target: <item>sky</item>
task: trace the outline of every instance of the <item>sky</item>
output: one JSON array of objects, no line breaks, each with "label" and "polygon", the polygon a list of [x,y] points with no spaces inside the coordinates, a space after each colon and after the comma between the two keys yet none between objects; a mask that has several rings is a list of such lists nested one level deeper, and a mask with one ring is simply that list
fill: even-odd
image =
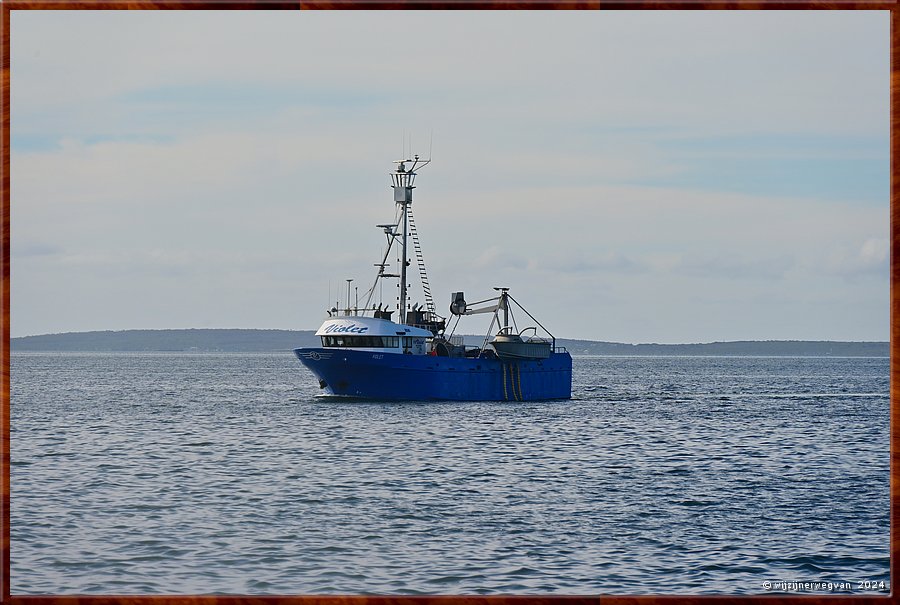
[{"label": "sky", "polygon": [[[502,285],[557,337],[636,343],[679,343],[745,340],[889,340],[889,11],[447,11],[12,11],[11,21],[11,336],[96,330],[203,328],[316,329],[351,277],[362,295],[372,282],[386,242],[377,225],[395,218],[389,174],[409,151],[433,159],[418,175],[413,207],[436,306],[446,316],[451,292],[464,291],[469,301],[487,298]],[[465,319],[458,331],[477,335],[487,328],[481,316]]]}]

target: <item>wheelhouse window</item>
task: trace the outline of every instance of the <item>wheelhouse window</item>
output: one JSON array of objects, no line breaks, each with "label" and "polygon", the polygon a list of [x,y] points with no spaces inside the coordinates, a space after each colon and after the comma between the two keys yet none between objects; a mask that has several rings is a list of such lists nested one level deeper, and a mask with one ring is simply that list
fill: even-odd
[{"label": "wheelhouse window", "polygon": [[322,336],[322,347],[346,347],[369,348],[395,348],[399,347],[399,337],[393,336],[370,336],[348,335],[342,335],[338,336]]}]

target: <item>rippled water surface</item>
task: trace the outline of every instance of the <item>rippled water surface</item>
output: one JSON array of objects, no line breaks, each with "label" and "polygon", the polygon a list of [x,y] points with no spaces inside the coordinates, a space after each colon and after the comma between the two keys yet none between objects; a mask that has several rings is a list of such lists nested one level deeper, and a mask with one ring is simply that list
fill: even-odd
[{"label": "rippled water surface", "polygon": [[[391,403],[322,399],[314,378],[288,354],[20,354],[12,356],[12,458],[11,577],[13,593],[563,593],[763,593],[769,590],[888,592],[888,360],[812,358],[575,358],[572,401],[536,403]],[[804,587],[780,586],[781,581],[826,583]]]}]

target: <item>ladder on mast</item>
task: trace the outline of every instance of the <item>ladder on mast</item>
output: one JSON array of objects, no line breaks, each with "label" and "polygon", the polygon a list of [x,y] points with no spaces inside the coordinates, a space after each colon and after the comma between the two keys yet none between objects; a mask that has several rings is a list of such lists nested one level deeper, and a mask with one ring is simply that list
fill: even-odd
[{"label": "ladder on mast", "polygon": [[409,228],[409,233],[412,237],[416,257],[427,309],[432,315],[435,315],[435,306],[427,276],[424,260],[421,247],[418,236],[414,218],[412,212],[411,203],[406,206],[408,216]]}]

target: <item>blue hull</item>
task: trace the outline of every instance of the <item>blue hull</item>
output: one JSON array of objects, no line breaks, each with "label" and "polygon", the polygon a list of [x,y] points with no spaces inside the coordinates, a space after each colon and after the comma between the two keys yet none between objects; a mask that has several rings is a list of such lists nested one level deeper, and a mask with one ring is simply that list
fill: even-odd
[{"label": "blue hull", "polygon": [[293,351],[300,361],[316,375],[323,389],[334,395],[372,399],[401,400],[521,401],[571,398],[572,359],[567,352],[553,352],[548,359],[538,360],[504,361],[497,359],[484,359],[456,358],[421,355],[384,354],[348,349],[318,348],[298,348]]}]

